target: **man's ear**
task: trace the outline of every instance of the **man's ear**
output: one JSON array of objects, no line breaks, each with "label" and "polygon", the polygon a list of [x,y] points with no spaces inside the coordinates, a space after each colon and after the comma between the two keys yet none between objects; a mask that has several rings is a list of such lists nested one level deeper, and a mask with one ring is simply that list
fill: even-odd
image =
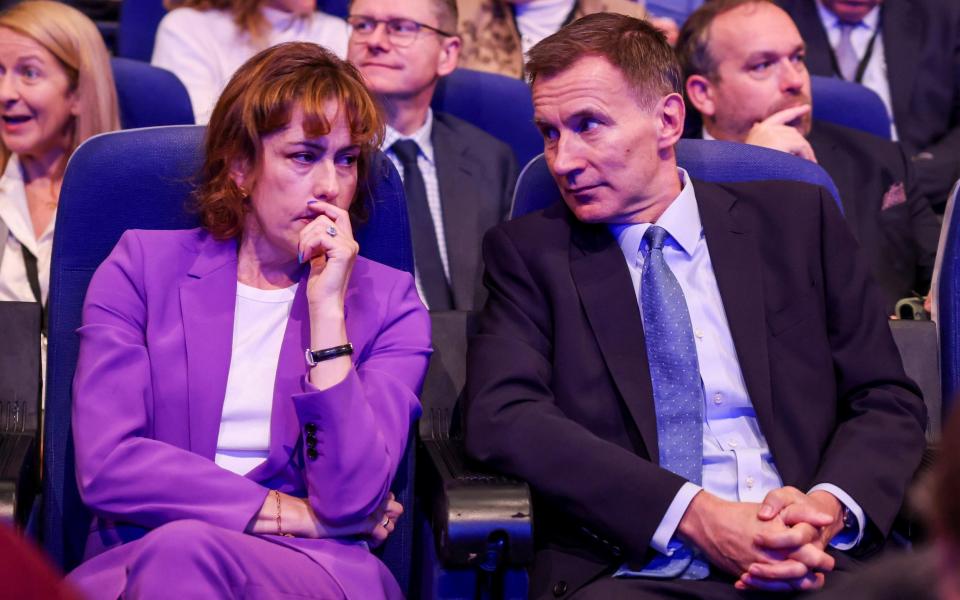
[{"label": "man's ear", "polygon": [[716,109],[714,98],[714,88],[711,82],[705,77],[701,75],[692,75],[687,78],[685,86],[687,97],[694,108],[705,116],[713,116]]},{"label": "man's ear", "polygon": [[679,140],[683,132],[686,110],[682,96],[677,93],[672,93],[660,99],[655,109],[657,119],[658,137],[658,148],[672,148]]},{"label": "man's ear", "polygon": [[438,59],[437,68],[437,76],[442,77],[447,75],[457,68],[462,43],[459,36],[451,36],[443,39]]}]

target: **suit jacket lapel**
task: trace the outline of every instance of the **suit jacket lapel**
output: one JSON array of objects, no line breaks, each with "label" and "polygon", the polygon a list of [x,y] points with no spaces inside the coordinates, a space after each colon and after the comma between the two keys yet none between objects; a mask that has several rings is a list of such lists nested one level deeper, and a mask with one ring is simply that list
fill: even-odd
[{"label": "suit jacket lapel", "polygon": [[622,251],[605,226],[583,224],[572,220],[571,273],[587,318],[593,331],[608,369],[641,435],[651,460],[658,462],[659,455],[654,401],[638,301]]},{"label": "suit jacket lapel", "polygon": [[218,435],[231,357],[237,283],[236,243],[232,241],[220,242],[208,236],[201,244],[197,259],[180,285],[179,291],[187,359],[189,434],[190,450],[212,460],[215,456]]},{"label": "suit jacket lapel", "polygon": [[910,0],[900,0],[882,3],[882,34],[887,71],[887,79],[889,83],[895,121],[905,122],[910,112],[910,104],[914,81],[918,67],[915,61],[920,52],[925,33],[920,11],[915,8]]},{"label": "suit jacket lapel", "polygon": [[838,147],[836,138],[825,134],[820,123],[814,121],[813,127],[808,138],[816,156],[819,164],[824,166],[836,186],[839,193],[844,215],[855,237],[860,238],[855,224],[860,222],[858,215],[858,204],[854,195],[865,191],[857,189],[851,178],[857,165],[851,164],[849,153],[841,151]]},{"label": "suit jacket lapel", "polygon": [[[767,435],[776,430],[772,398],[760,253],[754,235],[738,216],[735,196],[712,184],[696,180],[695,187],[700,215],[715,275],[740,366],[750,398],[756,412],[761,431]],[[772,452],[776,457],[775,445],[777,440],[766,437]]]},{"label": "suit jacket lapel", "polygon": [[474,175],[468,157],[469,147],[455,144],[452,133],[443,122],[435,118],[433,123],[432,138],[441,205],[445,240],[439,240],[446,245],[454,308],[460,310],[474,305],[474,279],[478,276],[473,266],[479,263],[479,247],[475,242],[475,236],[470,227],[478,221],[477,209],[483,200],[477,193],[484,188],[482,182],[473,182]]},{"label": "suit jacket lapel", "polygon": [[834,74],[831,46],[826,31],[820,19],[815,0],[799,0],[793,4],[790,12],[807,43],[807,52],[806,59],[809,71],[815,73]]}]

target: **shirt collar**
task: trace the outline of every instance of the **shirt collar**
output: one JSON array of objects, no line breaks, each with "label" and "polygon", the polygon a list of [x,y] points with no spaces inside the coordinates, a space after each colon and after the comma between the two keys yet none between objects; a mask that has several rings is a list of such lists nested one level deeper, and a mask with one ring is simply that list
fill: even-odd
[{"label": "shirt collar", "polygon": [[[678,166],[678,173],[681,179],[682,188],[680,193],[655,223],[665,229],[676,243],[687,255],[692,256],[697,244],[702,236],[702,227],[693,184],[687,172]],[[637,223],[633,224],[610,224],[609,229],[617,240],[625,256],[634,258],[639,250],[642,238],[651,223]]]},{"label": "shirt collar", "polygon": [[387,151],[397,141],[407,139],[413,140],[418,145],[420,152],[430,164],[434,164],[434,149],[432,143],[432,134],[433,116],[432,109],[428,107],[425,123],[411,135],[405,136],[389,125],[386,126],[386,131],[382,148]]},{"label": "shirt collar", "polygon": [[31,221],[26,197],[24,180],[17,155],[11,154],[0,180],[0,217],[7,226],[11,234],[36,255],[36,238]]},{"label": "shirt collar", "polygon": [[[824,23],[828,31],[840,27],[840,19],[823,5],[822,0],[817,0],[816,4],[822,24]],[[877,29],[879,22],[881,8],[882,4],[879,4],[867,14],[861,22],[855,25],[856,28],[865,27],[872,33]]]}]

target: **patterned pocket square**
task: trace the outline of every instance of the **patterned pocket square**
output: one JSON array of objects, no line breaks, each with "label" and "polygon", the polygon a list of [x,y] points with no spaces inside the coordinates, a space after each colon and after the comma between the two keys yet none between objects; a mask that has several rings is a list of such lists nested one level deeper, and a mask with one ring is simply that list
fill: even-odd
[{"label": "patterned pocket square", "polygon": [[882,203],[881,210],[887,210],[906,202],[906,198],[904,185],[901,181],[892,185],[884,195]]}]

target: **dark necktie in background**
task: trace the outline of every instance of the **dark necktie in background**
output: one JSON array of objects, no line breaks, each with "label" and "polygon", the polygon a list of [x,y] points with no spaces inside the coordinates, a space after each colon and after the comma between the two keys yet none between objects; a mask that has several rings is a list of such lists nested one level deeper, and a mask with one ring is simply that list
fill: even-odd
[{"label": "dark necktie in background", "polygon": [[390,147],[399,159],[403,168],[403,179],[412,238],[416,270],[430,310],[439,311],[452,309],[452,301],[449,287],[441,259],[437,237],[427,198],[425,183],[417,162],[418,146],[413,140],[399,140]]}]

